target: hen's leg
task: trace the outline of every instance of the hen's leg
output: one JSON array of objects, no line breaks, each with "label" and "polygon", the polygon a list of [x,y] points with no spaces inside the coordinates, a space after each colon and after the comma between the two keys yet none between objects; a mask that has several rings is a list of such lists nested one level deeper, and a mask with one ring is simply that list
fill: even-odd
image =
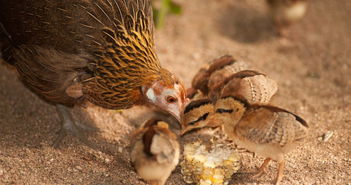
[{"label": "hen's leg", "polygon": [[56,149],[60,143],[65,136],[69,133],[70,133],[77,137],[82,141],[85,143],[86,143],[86,139],[83,135],[81,130],[83,129],[86,130],[92,130],[94,129],[87,126],[79,124],[74,120],[70,111],[71,111],[71,109],[63,105],[59,104],[55,106],[57,107],[56,108],[58,113],[61,121],[62,122],[62,126],[58,133],[58,137],[55,140],[53,144],[53,145]]}]

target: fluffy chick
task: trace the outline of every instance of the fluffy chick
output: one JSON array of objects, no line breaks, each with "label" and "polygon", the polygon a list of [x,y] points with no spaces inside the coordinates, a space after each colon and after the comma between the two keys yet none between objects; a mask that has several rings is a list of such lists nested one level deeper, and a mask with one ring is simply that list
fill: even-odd
[{"label": "fluffy chick", "polygon": [[256,176],[262,175],[270,160],[274,160],[278,162],[279,166],[276,179],[275,180],[275,184],[280,184],[283,176],[283,172],[285,165],[284,155],[293,149],[306,135],[308,127],[307,123],[300,117],[288,111],[277,107],[266,105],[250,105],[244,100],[230,96],[219,99],[214,105],[215,113],[208,116],[206,120],[199,122],[190,129],[184,128],[182,134],[193,129],[198,129],[206,127],[214,127],[223,126],[223,129],[227,136],[236,144],[240,147],[245,148],[253,152],[266,158],[264,162],[259,169]]},{"label": "fluffy chick", "polygon": [[302,19],[306,12],[307,6],[307,0],[266,0],[266,1],[269,6],[271,14],[272,17],[279,35],[283,36],[286,34],[286,30],[289,25]]},{"label": "fluffy chick", "polygon": [[284,155],[296,147],[297,143],[306,137],[308,126],[304,120],[298,116],[286,110],[277,107],[266,105],[250,105],[244,101],[233,97],[225,97],[216,102],[215,107],[216,115],[212,121],[223,123],[225,132],[238,146],[243,147],[253,152],[266,158],[264,162],[259,169],[257,175],[263,174],[266,167],[271,159],[278,162],[279,166],[276,179],[274,184],[280,184],[283,176],[283,172],[285,165]]},{"label": "fluffy chick", "polygon": [[265,75],[256,71],[250,70],[244,70],[231,75],[224,80],[218,80],[217,83],[213,82],[214,83],[209,83],[209,87],[210,91],[209,96],[212,100],[216,100],[220,97],[231,96],[242,97],[247,100],[251,104],[264,104],[269,102],[272,97],[278,90],[278,86],[276,82]]},{"label": "fluffy chick", "polygon": [[213,81],[221,80],[237,72],[248,68],[248,66],[245,62],[235,60],[232,56],[228,55],[225,55],[221,57],[212,61],[210,65],[207,65],[201,68],[198,72],[194,77],[192,81],[192,86],[190,92],[188,89],[188,95],[190,96],[198,90],[199,90],[203,93],[201,94],[207,95],[209,92],[208,84],[210,80]]},{"label": "fluffy chick", "polygon": [[188,88],[187,91],[187,98],[190,100],[195,100],[204,99],[208,98],[206,94],[205,96],[200,90],[192,88]]},{"label": "fluffy chick", "polygon": [[214,107],[212,103],[209,99],[199,99],[193,101],[187,105],[183,113],[182,118],[181,124],[182,130],[182,134],[195,129],[199,123],[201,123],[205,120],[206,120],[209,115],[214,113]]},{"label": "fluffy chick", "polygon": [[173,132],[169,130],[167,123],[160,120],[151,119],[144,123],[133,135],[132,145],[131,160],[139,176],[152,185],[164,185],[167,179],[175,168],[178,163],[179,159],[180,151],[180,147],[178,142],[177,137]]}]

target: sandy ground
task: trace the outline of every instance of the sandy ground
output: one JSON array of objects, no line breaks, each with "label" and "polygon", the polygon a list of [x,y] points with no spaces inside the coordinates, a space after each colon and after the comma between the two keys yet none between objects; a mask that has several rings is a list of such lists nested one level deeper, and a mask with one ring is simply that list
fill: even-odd
[{"label": "sandy ground", "polygon": [[[296,113],[307,120],[310,126],[310,133],[306,141],[296,150],[287,156],[287,164],[283,184],[351,184],[351,30],[351,2],[347,0],[311,0],[306,18],[291,28],[290,44],[283,42],[274,36],[271,22],[268,18],[264,2],[255,0],[183,0],[184,13],[180,16],[170,17],[164,29],[157,31],[156,42],[159,55],[163,65],[175,73],[188,85],[198,68],[205,63],[225,54],[229,54],[250,64],[253,68],[265,73],[277,81],[279,85],[279,91],[272,103]],[[147,109],[138,107],[120,112],[91,107],[80,117],[83,122],[90,122],[100,129],[100,133],[88,134],[91,142],[95,144],[94,150],[72,136],[67,137],[59,149],[53,149],[51,145],[60,127],[59,119],[54,106],[45,103],[30,92],[17,80],[14,73],[7,69],[4,65],[0,66],[0,184],[115,184],[119,185],[144,184],[137,176],[129,162],[128,143],[129,133],[149,115]],[[231,184],[270,184],[275,177],[276,163],[269,165],[268,174],[256,180],[245,173],[234,175]],[[240,172],[253,171],[262,162],[262,158],[243,153],[243,167]],[[177,168],[166,184],[179,185],[185,184],[181,177],[179,168]],[[326,142],[321,141],[320,136],[329,131],[334,132],[333,136]]]}]

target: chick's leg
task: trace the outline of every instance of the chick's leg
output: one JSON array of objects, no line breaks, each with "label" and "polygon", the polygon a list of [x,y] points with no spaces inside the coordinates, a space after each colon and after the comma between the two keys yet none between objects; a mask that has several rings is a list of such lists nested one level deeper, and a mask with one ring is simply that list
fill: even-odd
[{"label": "chick's leg", "polygon": [[60,119],[62,122],[62,126],[60,130],[59,131],[58,136],[55,140],[53,144],[53,145],[56,149],[60,143],[65,136],[69,133],[70,133],[77,137],[82,141],[85,142],[86,140],[81,132],[81,129],[91,130],[94,129],[80,124],[79,124],[73,119],[70,108],[60,104],[55,106],[59,115]]},{"label": "chick's leg", "polygon": [[277,172],[277,177],[275,181],[275,185],[279,185],[283,177],[283,174],[285,166],[285,161],[281,161],[280,163],[279,161],[278,174]]},{"label": "chick's leg", "polygon": [[165,184],[158,180],[151,180],[147,182],[151,185],[163,185]]},{"label": "chick's leg", "polygon": [[288,36],[287,28],[289,27],[289,22],[285,21],[280,18],[280,16],[276,17],[275,16],[274,21],[275,29],[278,35],[278,36],[283,38]]},{"label": "chick's leg", "polygon": [[263,163],[260,167],[257,172],[253,177],[259,177],[265,173],[265,169],[268,165],[271,159],[270,158],[266,158]]}]

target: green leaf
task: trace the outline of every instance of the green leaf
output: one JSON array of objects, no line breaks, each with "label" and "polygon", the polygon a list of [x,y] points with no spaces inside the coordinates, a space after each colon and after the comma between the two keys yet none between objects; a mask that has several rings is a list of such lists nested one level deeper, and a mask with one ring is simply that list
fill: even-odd
[{"label": "green leaf", "polygon": [[170,12],[174,14],[178,14],[178,15],[182,13],[182,9],[180,5],[175,3],[171,1],[169,6],[170,8]]},{"label": "green leaf", "polygon": [[161,1],[161,5],[159,9],[155,8],[153,9],[155,26],[156,26],[157,29],[162,28],[164,25],[165,19],[168,14],[181,14],[182,11],[181,6],[175,3],[171,0],[159,0]]}]

